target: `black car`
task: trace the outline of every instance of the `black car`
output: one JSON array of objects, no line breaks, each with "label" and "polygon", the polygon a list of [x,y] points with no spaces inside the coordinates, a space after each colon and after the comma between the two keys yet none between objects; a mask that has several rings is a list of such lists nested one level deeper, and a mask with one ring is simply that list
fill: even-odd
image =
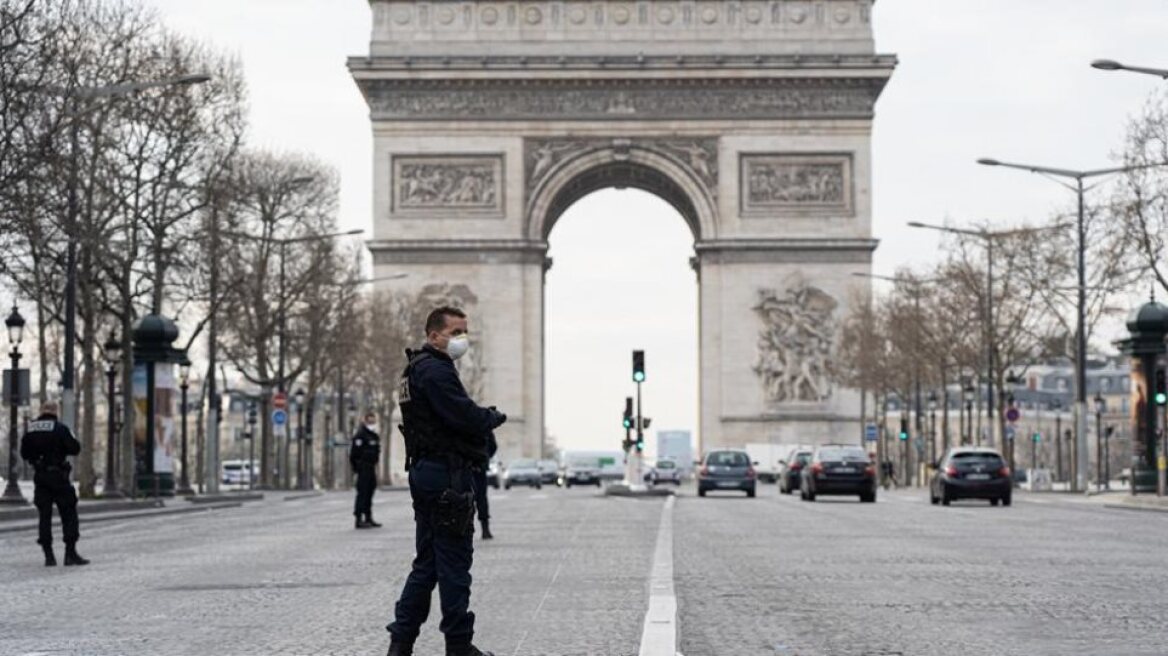
[{"label": "black car", "polygon": [[995,506],[999,504],[1010,506],[1012,502],[1012,479],[1010,470],[1000,453],[994,449],[982,447],[958,447],[950,450],[937,467],[937,471],[930,484],[930,500],[932,504],[949,505],[955,499],[985,499]]},{"label": "black car", "polygon": [[698,473],[698,495],[704,497],[708,491],[744,491],[748,497],[756,497],[756,487],[757,475],[749,456],[745,450],[719,450],[709,452],[701,463]]},{"label": "black car", "polygon": [[559,463],[555,460],[546,459],[538,461],[538,467],[540,471],[541,480],[541,484],[548,485],[559,485],[560,473]]},{"label": "black car", "polygon": [[790,494],[801,487],[802,470],[810,463],[814,452],[810,449],[798,448],[793,448],[781,462],[778,477],[778,486],[781,494]]},{"label": "black car", "polygon": [[877,491],[877,481],[876,470],[867,453],[862,447],[845,445],[824,445],[816,448],[809,463],[802,470],[800,491],[802,500],[815,501],[818,495],[858,495],[862,502],[871,503],[876,501]]}]

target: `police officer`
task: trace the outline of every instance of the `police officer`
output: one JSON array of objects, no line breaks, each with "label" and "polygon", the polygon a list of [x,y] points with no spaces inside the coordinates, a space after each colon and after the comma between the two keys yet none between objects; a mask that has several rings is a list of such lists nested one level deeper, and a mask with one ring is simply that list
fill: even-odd
[{"label": "police officer", "polygon": [[58,420],[58,408],[55,402],[45,402],[41,407],[39,416],[29,427],[21,442],[21,457],[34,467],[34,503],[39,513],[39,534],[38,541],[44,552],[46,566],[57,566],[52,544],[52,508],[56,503],[61,519],[66,548],[64,565],[69,566],[88,565],[89,561],[81,557],[76,550],[76,544],[79,538],[79,523],[77,511],[78,500],[70,479],[71,466],[66,458],[80,453],[81,445],[74,437],[70,429]]},{"label": "police officer", "polygon": [[406,351],[410,361],[400,381],[399,398],[403,421],[401,428],[406,443],[407,463],[416,527],[416,556],[395,609],[395,620],[387,628],[391,635],[388,656],[412,656],[414,643],[429,613],[433,587],[439,587],[442,617],[439,629],[445,635],[446,656],[493,656],[472,645],[475,615],[469,610],[474,521],[473,466],[485,466],[488,459],[487,435],[506,421],[506,416],[493,408],[483,408],[469,398],[453,362],[465,355],[469,347],[467,315],[452,307],[441,307],[430,313],[425,323],[426,343],[419,351]]},{"label": "police officer", "polygon": [[497,439],[492,431],[487,437],[487,445],[488,463],[473,467],[475,503],[482,529],[481,538],[487,540],[493,539],[493,535],[490,530],[489,521],[490,517],[487,490],[487,470],[489,459],[494,457],[497,451]]},{"label": "police officer", "polygon": [[376,413],[366,412],[363,418],[363,423],[353,438],[349,455],[350,463],[357,478],[355,506],[354,504],[355,529],[378,528],[383,526],[373,520],[372,513],[372,499],[377,486],[376,468],[380,457],[380,439],[377,432]]}]

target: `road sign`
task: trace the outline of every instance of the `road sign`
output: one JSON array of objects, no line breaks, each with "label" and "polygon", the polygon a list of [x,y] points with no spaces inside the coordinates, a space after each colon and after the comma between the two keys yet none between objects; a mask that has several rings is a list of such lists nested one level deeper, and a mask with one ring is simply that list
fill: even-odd
[{"label": "road sign", "polygon": [[286,411],[281,409],[273,410],[272,417],[272,421],[275,426],[282,426],[287,423],[287,415]]},{"label": "road sign", "polygon": [[1006,417],[1007,421],[1013,423],[1018,421],[1021,416],[1019,410],[1015,407],[1010,407],[1006,412]]},{"label": "road sign", "polygon": [[878,440],[878,432],[876,424],[870,423],[865,425],[865,440],[870,442],[874,442]]},{"label": "road sign", "polygon": [[272,407],[276,410],[285,410],[287,407],[287,396],[285,392],[276,391],[272,397]]}]

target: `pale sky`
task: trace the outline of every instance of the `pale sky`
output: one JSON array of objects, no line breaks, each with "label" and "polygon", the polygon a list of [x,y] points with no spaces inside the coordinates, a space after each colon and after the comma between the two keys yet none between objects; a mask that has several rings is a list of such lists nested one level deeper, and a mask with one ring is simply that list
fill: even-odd
[{"label": "pale sky", "polygon": [[[874,235],[883,241],[876,255],[876,272],[891,273],[897,266],[926,266],[937,252],[934,235],[905,227],[905,221],[1043,222],[1049,215],[1072,208],[1073,195],[1046,179],[1025,173],[975,166],[979,156],[1082,169],[1109,166],[1120,148],[1125,121],[1139,110],[1151,93],[1168,82],[1127,73],[1103,73],[1087,66],[1095,58],[1168,68],[1168,3],[1163,0],[880,0],[874,11],[878,51],[897,54],[902,62],[878,105],[873,149]],[[548,277],[548,430],[566,448],[611,448],[618,437],[623,393],[631,392],[629,350],[643,347],[647,352],[646,413],[654,419],[654,429],[697,429],[697,303],[694,273],[688,268],[692,239],[677,213],[663,202],[638,191],[601,191],[572,206],[550,237],[555,266]],[[371,24],[367,0],[145,0],[158,8],[169,26],[238,55],[243,62],[251,91],[252,145],[315,154],[341,170],[341,226],[371,228],[371,147],[367,108],[345,69],[346,56],[365,53]],[[630,280],[655,290],[651,298],[630,298]],[[629,392],[598,385],[596,381],[620,381]],[[607,254],[605,267],[596,266],[595,253]],[[636,216],[638,221],[618,220],[616,216]]]}]

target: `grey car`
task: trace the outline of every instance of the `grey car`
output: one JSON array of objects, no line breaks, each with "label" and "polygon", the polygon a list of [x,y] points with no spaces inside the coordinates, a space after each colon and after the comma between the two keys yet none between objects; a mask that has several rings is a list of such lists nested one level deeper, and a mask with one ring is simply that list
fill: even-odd
[{"label": "grey car", "polygon": [[751,498],[756,497],[757,474],[748,453],[743,450],[727,450],[710,451],[700,464],[697,478],[698,482],[698,495],[704,497],[709,491],[741,491]]},{"label": "grey car", "polygon": [[515,461],[508,466],[503,476],[503,487],[509,490],[512,486],[519,485],[533,487],[539,490],[542,486],[542,473],[537,462],[532,459],[521,459]]}]

